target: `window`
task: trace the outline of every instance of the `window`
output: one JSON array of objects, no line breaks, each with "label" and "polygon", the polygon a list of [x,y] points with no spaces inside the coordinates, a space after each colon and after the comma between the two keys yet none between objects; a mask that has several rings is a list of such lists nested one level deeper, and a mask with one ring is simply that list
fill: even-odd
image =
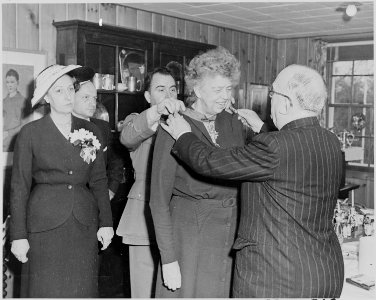
[{"label": "window", "polygon": [[[354,134],[354,139],[351,145],[353,147],[361,147],[364,152],[362,160],[349,162],[350,165],[369,166],[373,166],[374,162],[374,73],[373,44],[362,45],[337,45],[328,47],[328,72],[329,92],[328,127],[333,129],[338,135],[341,132],[347,131]],[[352,123],[354,115],[359,115],[364,114],[366,121],[365,126],[362,130],[357,130]]]}]

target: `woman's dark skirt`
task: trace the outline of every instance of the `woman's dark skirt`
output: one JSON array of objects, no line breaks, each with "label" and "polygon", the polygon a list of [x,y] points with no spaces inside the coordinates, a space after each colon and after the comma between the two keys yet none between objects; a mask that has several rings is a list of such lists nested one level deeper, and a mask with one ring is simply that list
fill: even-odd
[{"label": "woman's dark skirt", "polygon": [[21,289],[21,297],[44,298],[81,298],[98,297],[98,246],[96,234],[97,230],[97,226],[86,226],[78,222],[72,214],[69,219],[62,225],[57,228],[45,232],[35,233],[29,233],[28,241],[30,245],[30,249],[28,253],[28,262],[24,264],[22,268]]}]

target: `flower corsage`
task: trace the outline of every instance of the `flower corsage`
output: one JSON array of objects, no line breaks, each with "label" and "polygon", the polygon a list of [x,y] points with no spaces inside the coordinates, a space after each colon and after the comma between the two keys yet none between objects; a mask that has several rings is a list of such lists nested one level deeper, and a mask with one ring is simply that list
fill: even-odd
[{"label": "flower corsage", "polygon": [[96,159],[96,154],[99,149],[100,149],[101,145],[99,141],[95,135],[91,132],[87,130],[80,128],[82,129],[76,130],[69,134],[69,139],[71,143],[75,146],[80,146],[81,148],[80,156],[85,162],[89,164]]}]

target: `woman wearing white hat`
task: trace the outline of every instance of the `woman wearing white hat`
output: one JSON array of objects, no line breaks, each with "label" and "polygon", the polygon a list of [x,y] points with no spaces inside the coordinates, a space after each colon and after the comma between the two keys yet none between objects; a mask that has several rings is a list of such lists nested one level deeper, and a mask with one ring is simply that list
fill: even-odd
[{"label": "woman wearing white hat", "polygon": [[51,112],[43,118],[29,123],[22,128],[17,139],[14,154],[11,187],[11,217],[10,232],[12,244],[11,250],[18,260],[23,263],[21,281],[21,297],[33,297],[64,298],[71,297],[84,298],[97,296],[97,259],[98,251],[97,238],[102,244],[104,249],[110,244],[113,234],[112,221],[109,198],[107,190],[107,181],[102,148],[100,144],[101,137],[98,128],[90,122],[72,116],[74,93],[73,80],[67,73],[82,66],[75,65],[66,66],[54,65],[45,69],[38,75],[32,105],[33,107],[43,98],[50,104]]}]

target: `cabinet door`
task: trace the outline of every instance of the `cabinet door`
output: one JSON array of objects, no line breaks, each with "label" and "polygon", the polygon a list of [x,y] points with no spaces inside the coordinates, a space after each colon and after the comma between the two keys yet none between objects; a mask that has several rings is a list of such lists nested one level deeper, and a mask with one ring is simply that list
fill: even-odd
[{"label": "cabinet door", "polygon": [[104,45],[89,42],[85,44],[85,61],[84,65],[93,68],[96,73],[103,74],[109,74],[115,76],[116,70],[116,46]]}]

